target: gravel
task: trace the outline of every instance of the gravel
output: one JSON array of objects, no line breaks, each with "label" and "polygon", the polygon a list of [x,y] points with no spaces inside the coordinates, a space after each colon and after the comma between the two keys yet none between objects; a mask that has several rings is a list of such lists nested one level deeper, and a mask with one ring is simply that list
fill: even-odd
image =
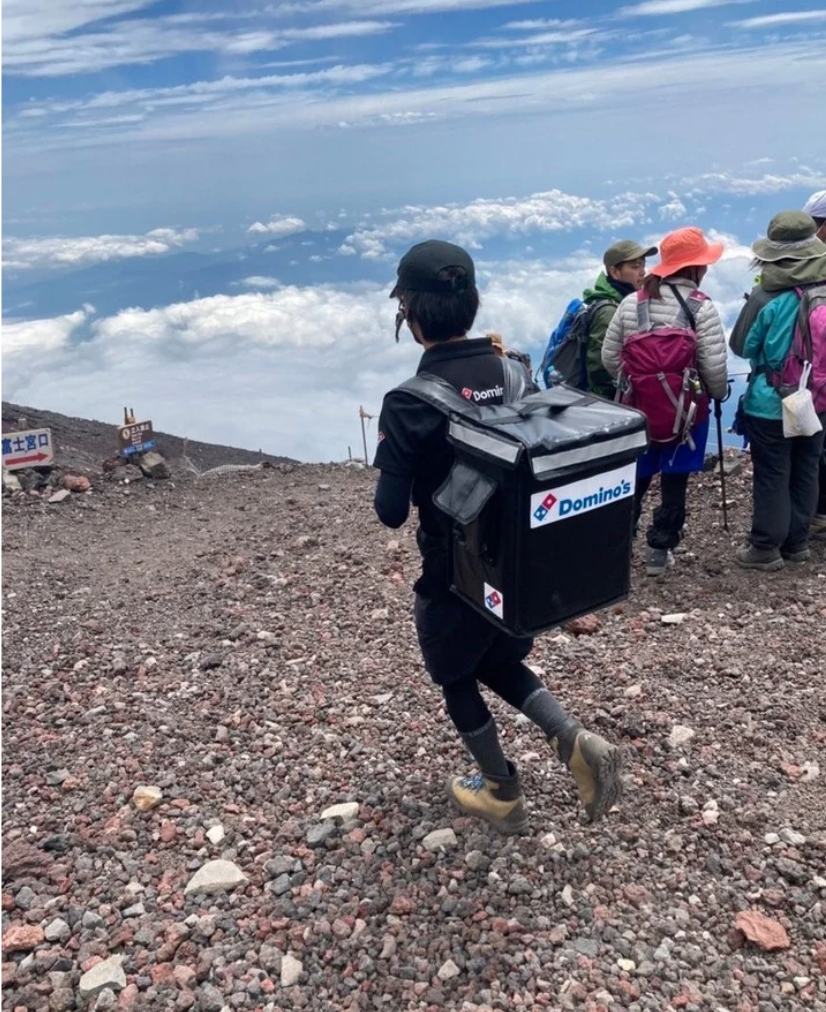
[{"label": "gravel", "polygon": [[[448,774],[467,771],[465,754],[421,665],[409,615],[418,562],[412,529],[388,533],[371,517],[372,472],[330,465],[123,484],[92,479],[92,490],[53,507],[29,491],[4,494],[4,722],[3,931],[21,946],[3,951],[4,1008],[32,1011],[112,1007],[140,1010],[458,1010],[726,1008],[743,1012],[826,1007],[826,777],[826,715],[821,671],[826,649],[826,553],[818,546],[810,563],[772,575],[740,572],[731,561],[748,521],[748,472],[729,479],[733,532],[722,532],[717,481],[710,473],[693,481],[687,536],[672,572],[647,582],[636,545],[633,596],[584,632],[541,636],[531,658],[564,705],[625,748],[627,788],[624,804],[597,827],[583,823],[570,780],[536,731],[492,699],[506,750],[521,766],[532,823],[527,837],[503,838],[450,809],[442,786]],[[734,927],[737,916],[756,911],[787,932],[789,948],[765,952]],[[186,894],[187,883],[214,858],[238,868],[237,885],[219,892]],[[80,978],[113,957],[123,972],[81,1005]],[[158,788],[160,801],[142,811],[131,800],[140,784]],[[423,841],[442,831],[442,844],[429,851]]]}]

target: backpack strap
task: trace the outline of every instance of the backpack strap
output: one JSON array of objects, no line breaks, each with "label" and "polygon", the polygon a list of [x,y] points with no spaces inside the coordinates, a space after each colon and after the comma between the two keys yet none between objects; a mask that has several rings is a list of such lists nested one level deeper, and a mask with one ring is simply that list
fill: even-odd
[{"label": "backpack strap", "polygon": [[644,289],[640,289],[637,293],[637,303],[636,307],[637,317],[637,329],[638,333],[644,333],[651,330],[650,302],[648,293]]},{"label": "backpack strap", "polygon": [[687,302],[676,285],[666,282],[667,286],[669,287],[676,298],[684,315],[686,320],[692,331],[696,332],[697,328],[696,323],[696,318],[688,303],[693,301],[697,307],[706,299],[703,295],[696,290],[691,293]]},{"label": "backpack strap", "polygon": [[803,357],[806,362],[811,362],[813,354],[813,347],[810,322],[810,302],[809,291],[797,287],[795,290],[800,302],[797,320],[797,326],[800,332],[802,344]]}]

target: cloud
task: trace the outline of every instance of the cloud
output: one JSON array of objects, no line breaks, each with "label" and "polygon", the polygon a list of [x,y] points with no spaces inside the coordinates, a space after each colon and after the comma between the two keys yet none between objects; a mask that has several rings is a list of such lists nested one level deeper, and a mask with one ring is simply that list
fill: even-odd
[{"label": "cloud", "polygon": [[771,15],[759,16],[739,21],[729,23],[737,28],[750,29],[767,28],[821,21],[826,21],[826,10],[822,9],[784,12]]},{"label": "cloud", "polygon": [[35,77],[49,77],[96,72],[112,67],[133,64],[145,64],[184,53],[213,52],[233,56],[275,51],[294,44],[383,34],[397,26],[395,22],[367,20],[350,21],[334,24],[286,28],[259,28],[252,30],[245,27],[215,30],[208,17],[199,23],[195,18],[182,23],[178,20],[160,17],[153,20],[139,19],[117,22],[94,31],[78,35],[48,34],[4,42],[3,58],[5,74]]},{"label": "cloud", "polygon": [[728,193],[740,195],[763,195],[777,193],[794,188],[808,188],[815,189],[826,185],[826,173],[813,171],[808,169],[784,174],[764,174],[760,176],[743,176],[731,171],[722,171],[702,174],[684,179],[682,184],[697,193]]},{"label": "cloud", "polygon": [[557,189],[522,198],[480,199],[467,203],[452,203],[439,206],[408,206],[384,212],[384,221],[363,226],[346,237],[340,251],[346,255],[356,253],[368,259],[386,256],[391,249],[437,235],[474,248],[490,238],[567,231],[588,227],[602,231],[630,227],[648,220],[650,206],[659,199],[653,194],[623,194],[603,200],[571,195]]},{"label": "cloud", "polygon": [[[281,4],[281,10],[285,13],[317,13],[330,10],[349,10],[360,16],[386,16],[402,14],[429,14],[453,11],[490,9],[512,5],[513,0],[311,0],[304,2]],[[544,2],[546,0],[520,0],[524,4]]]},{"label": "cloud", "polygon": [[248,287],[258,289],[272,289],[281,287],[281,283],[276,277],[262,276],[250,276],[241,280],[238,284]]},{"label": "cloud", "polygon": [[276,235],[281,237],[307,230],[307,225],[301,218],[294,216],[285,217],[273,217],[266,223],[257,221],[247,228],[247,233]]},{"label": "cloud", "polygon": [[17,368],[25,373],[31,373],[31,367],[26,357],[32,353],[37,361],[40,355],[62,351],[67,348],[71,337],[94,313],[94,307],[88,306],[73,313],[53,318],[18,322],[4,322],[2,336],[4,365],[13,373]]},{"label": "cloud", "polygon": [[4,0],[2,21],[4,50],[24,41],[38,40],[76,30],[98,21],[136,12],[154,5],[157,0],[74,0],[70,3],[51,0]]},{"label": "cloud", "polygon": [[197,240],[200,232],[196,229],[185,229],[157,228],[143,235],[108,235],[77,237],[24,238],[9,237],[3,240],[3,266],[7,269],[24,269],[60,266],[83,266],[95,263],[137,257],[163,255]]},{"label": "cloud", "polygon": [[[38,157],[48,152],[98,145],[128,144],[183,144],[192,139],[271,135],[284,129],[316,130],[321,127],[366,128],[450,120],[460,121],[466,131],[471,121],[520,115],[605,113],[634,111],[634,115],[670,115],[676,91],[684,93],[688,80],[694,107],[713,102],[715,110],[726,103],[753,101],[766,105],[766,81],[772,80],[771,99],[777,108],[805,89],[821,87],[824,78],[817,41],[803,39],[758,50],[706,49],[643,59],[606,60],[584,67],[496,75],[484,74],[467,82],[442,81],[431,87],[398,86],[350,94],[335,93],[326,88],[298,90],[287,95],[254,88],[214,95],[211,100],[194,106],[158,103],[142,122],[79,132],[59,126],[44,132],[35,121],[11,120],[3,139],[16,156]],[[752,73],[756,56],[760,58],[761,74],[757,77]]]},{"label": "cloud", "polygon": [[618,15],[625,17],[670,15],[736,4],[755,2],[755,0],[644,0],[644,2],[621,8]]},{"label": "cloud", "polygon": [[661,218],[681,219],[687,214],[687,208],[680,198],[675,194],[670,194],[670,199],[661,205],[658,209]]},{"label": "cloud", "polygon": [[222,96],[247,91],[257,91],[299,89],[317,85],[349,85],[360,84],[386,74],[393,69],[392,64],[372,65],[357,64],[353,65],[339,65],[318,71],[289,74],[239,78],[229,75],[210,81],[198,81],[176,86],[103,92],[84,99],[55,100],[39,103],[27,103],[18,114],[21,120],[79,112],[92,113],[133,105],[146,112],[166,107],[196,106],[214,101]]}]

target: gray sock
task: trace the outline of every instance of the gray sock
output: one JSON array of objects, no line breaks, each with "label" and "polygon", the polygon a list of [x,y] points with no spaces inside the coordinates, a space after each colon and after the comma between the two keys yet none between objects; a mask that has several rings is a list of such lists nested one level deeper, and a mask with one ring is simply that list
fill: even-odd
[{"label": "gray sock", "polygon": [[530,694],[522,706],[522,712],[550,738],[558,737],[572,720],[563,709],[554,695],[547,688],[541,687]]},{"label": "gray sock", "polygon": [[505,777],[509,775],[510,771],[507,760],[499,744],[497,728],[492,717],[480,728],[472,732],[460,734],[462,739],[483,774],[498,777]]}]

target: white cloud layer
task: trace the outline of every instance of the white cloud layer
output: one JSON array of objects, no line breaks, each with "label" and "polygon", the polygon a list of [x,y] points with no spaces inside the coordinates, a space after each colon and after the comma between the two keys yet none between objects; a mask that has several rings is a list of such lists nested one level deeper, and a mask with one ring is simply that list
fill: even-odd
[{"label": "white cloud layer", "polygon": [[567,231],[587,227],[599,230],[627,229],[649,220],[649,209],[659,198],[653,194],[622,194],[606,199],[579,197],[556,189],[522,198],[480,199],[467,203],[454,203],[437,206],[409,206],[385,212],[386,220],[361,227],[347,237],[340,251],[345,254],[357,254],[366,258],[383,257],[400,244],[435,236],[450,237],[453,241],[476,248],[485,240],[498,237]]},{"label": "white cloud layer", "polygon": [[84,266],[101,262],[137,257],[163,255],[198,240],[199,234],[198,229],[185,229],[157,228],[141,236],[131,235],[106,235],[77,237],[23,238],[10,237],[3,240],[3,266],[7,269],[27,269],[37,267],[70,266]]},{"label": "white cloud layer", "polygon": [[281,217],[273,216],[267,223],[256,221],[247,229],[247,233],[266,235],[285,236],[306,230],[307,226],[304,220],[296,216],[287,216]]},{"label": "white cloud layer", "polygon": [[[280,287],[272,291],[209,298],[150,310],[130,309],[108,318],[94,319],[91,307],[63,317],[8,325],[5,329],[4,396],[13,401],[81,416],[113,420],[122,403],[137,403],[160,430],[311,460],[346,459],[348,445],[360,454],[359,406],[376,415],[384,393],[414,371],[419,352],[408,333],[398,347],[393,340],[394,305],[387,297],[387,285],[365,284]],[[530,351],[537,362],[548,333],[569,300],[592,283],[601,266],[595,255],[582,251],[552,264],[526,260],[477,264],[483,301],[474,336],[493,328],[503,334],[508,344]],[[710,270],[705,287],[730,323],[749,284],[749,251],[729,236],[726,257]],[[38,370],[30,369],[33,355],[38,359]],[[376,441],[373,423],[369,443]]]}]

